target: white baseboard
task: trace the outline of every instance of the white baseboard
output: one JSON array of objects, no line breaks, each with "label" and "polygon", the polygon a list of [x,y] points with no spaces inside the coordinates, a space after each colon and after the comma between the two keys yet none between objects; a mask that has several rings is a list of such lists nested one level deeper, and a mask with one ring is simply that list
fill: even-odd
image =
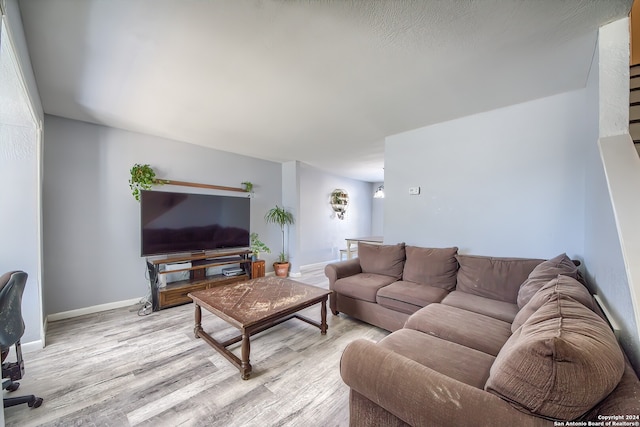
[{"label": "white baseboard", "polygon": [[[33,342],[21,343],[21,349],[24,354],[40,350],[44,347],[42,340],[31,341]],[[15,346],[11,346],[9,351],[8,360],[15,361],[16,358],[15,353]]]},{"label": "white baseboard", "polygon": [[52,314],[48,315],[46,321],[49,322],[67,319],[89,314],[96,313],[113,309],[125,307],[140,303],[141,297],[133,299],[98,305],[89,307]]},{"label": "white baseboard", "polygon": [[21,347],[23,352],[26,353],[35,351],[44,348],[44,344],[42,340],[36,340],[38,341],[34,341],[26,343],[21,343]]},{"label": "white baseboard", "polygon": [[332,260],[328,261],[325,261],[312,264],[308,264],[300,267],[301,270],[305,269],[316,268],[324,266],[330,263],[338,261],[339,260]]}]

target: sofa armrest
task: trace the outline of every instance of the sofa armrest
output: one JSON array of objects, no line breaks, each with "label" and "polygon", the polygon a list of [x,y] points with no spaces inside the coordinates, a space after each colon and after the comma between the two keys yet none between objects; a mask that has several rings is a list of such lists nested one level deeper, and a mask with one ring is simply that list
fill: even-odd
[{"label": "sofa armrest", "polygon": [[[401,355],[367,340],[359,339],[349,344],[343,352],[340,368],[343,380],[349,387],[410,425],[418,426],[487,425],[553,426],[552,421],[528,415],[517,410],[505,401],[490,393],[455,380]],[[452,361],[452,363],[464,363],[464,361]]]},{"label": "sofa armrest", "polygon": [[358,258],[352,258],[352,259],[340,262],[328,264],[325,267],[325,274],[329,280],[329,289],[333,289],[333,286],[336,280],[346,277],[354,275],[362,272],[361,266]]}]

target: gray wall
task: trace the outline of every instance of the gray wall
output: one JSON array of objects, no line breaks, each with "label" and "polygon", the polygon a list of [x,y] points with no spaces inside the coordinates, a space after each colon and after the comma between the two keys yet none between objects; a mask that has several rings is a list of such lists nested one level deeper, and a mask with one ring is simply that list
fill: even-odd
[{"label": "gray wall", "polygon": [[0,272],[4,272],[18,269],[26,271],[29,275],[23,298],[22,313],[25,324],[25,333],[21,341],[27,344],[26,351],[32,343],[36,348],[43,345],[43,317],[40,292],[42,279],[41,264],[40,196],[40,174],[41,164],[38,140],[38,122],[42,117],[42,109],[25,42],[19,8],[16,0],[9,0],[5,3],[7,19],[6,33],[1,39],[3,63],[8,65],[11,61],[6,56],[14,54],[19,69],[4,68],[8,75],[3,75],[3,80],[0,84],[0,98],[3,102],[0,118],[0,207],[0,234],[2,238],[0,249]]},{"label": "gray wall", "polygon": [[32,129],[4,124],[0,118],[0,234],[1,238],[0,251],[0,274],[10,271],[22,270],[28,273],[28,279],[23,296],[22,313],[26,328],[22,339],[23,343],[36,342],[41,341],[42,319],[40,308],[40,257],[38,181],[38,165],[36,142],[36,131]]},{"label": "gray wall", "polygon": [[[563,251],[584,262],[583,267],[592,291],[600,294],[621,329],[620,340],[636,369],[640,366],[640,339],[615,217],[598,143],[598,135],[625,132],[628,99],[610,94],[608,88],[618,92],[628,70],[628,37],[623,34],[608,39],[596,49],[586,89],[508,107],[388,137],[385,146],[385,201],[384,220],[385,240],[428,246],[459,246],[461,252],[487,255],[549,258]],[[421,186],[421,196],[408,196],[409,186]],[[625,22],[612,24],[626,29]]]},{"label": "gray wall", "polygon": [[[586,133],[583,126],[585,110],[585,90],[579,90],[479,114],[388,137],[385,148],[385,198],[384,221],[385,241],[437,247],[458,246],[461,252],[483,255],[550,258],[565,251],[571,257],[582,258],[584,227],[584,144]],[[420,196],[408,195],[411,186],[421,186]]]},{"label": "gray wall", "polygon": [[[194,145],[47,115],[45,119],[44,138],[44,187],[43,191],[45,287],[44,291],[45,313],[50,314],[143,297],[148,289],[144,259],[140,257],[139,203],[132,197],[128,184],[129,170],[135,163],[149,163],[160,177],[183,181],[238,187],[242,181],[253,181],[255,194],[252,200],[251,226],[269,247],[278,247],[280,236],[278,227],[267,226],[262,219],[266,211],[281,200],[281,164],[209,149]],[[173,186],[159,188],[167,191],[212,192],[216,191]],[[266,255],[268,271],[276,254]],[[237,193],[222,192],[227,195],[241,195]]]},{"label": "gray wall", "polygon": [[[385,198],[379,199],[372,199],[372,216],[371,235],[378,236],[384,236],[384,204]],[[385,184],[382,182],[377,182],[372,184],[371,193],[372,195],[379,186]]]},{"label": "gray wall", "polygon": [[[299,181],[300,213],[298,217],[298,231],[299,235],[298,250],[300,265],[307,265],[332,260],[339,259],[339,250],[346,248],[345,238],[372,235],[372,198],[373,192],[371,183],[351,179],[326,173],[306,164],[299,164]],[[338,219],[329,202],[332,191],[338,188],[344,189],[349,195],[349,202],[345,216],[343,220]]]}]

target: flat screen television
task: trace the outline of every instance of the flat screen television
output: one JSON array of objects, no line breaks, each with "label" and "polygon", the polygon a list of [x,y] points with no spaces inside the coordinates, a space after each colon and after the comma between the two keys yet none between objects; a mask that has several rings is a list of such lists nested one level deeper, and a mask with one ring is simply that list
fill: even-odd
[{"label": "flat screen television", "polygon": [[147,256],[183,252],[195,252],[224,249],[249,247],[250,221],[250,198],[157,191],[142,191],[140,199],[141,209],[141,256]]}]

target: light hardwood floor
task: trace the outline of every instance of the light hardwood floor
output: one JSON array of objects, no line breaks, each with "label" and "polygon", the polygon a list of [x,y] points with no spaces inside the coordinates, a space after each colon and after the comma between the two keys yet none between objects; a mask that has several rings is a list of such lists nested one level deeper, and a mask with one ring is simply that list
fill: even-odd
[{"label": "light hardwood floor", "polygon": [[[193,303],[142,316],[137,315],[138,305],[51,323],[48,327],[46,348],[25,354],[25,376],[14,395],[34,394],[45,399],[41,408],[31,409],[24,405],[5,409],[5,424],[9,426],[305,426],[348,426],[348,387],[342,382],[339,372],[340,357],[346,345],[358,337],[379,341],[387,332],[345,316],[328,314],[329,331],[322,337],[317,328],[295,319],[291,320],[255,336],[251,343],[252,377],[246,381],[241,380],[239,371],[203,341],[193,337]],[[237,330],[203,310],[203,327],[218,339],[237,335]],[[298,281],[326,288],[328,283],[321,266],[304,270]],[[302,311],[304,315],[319,321],[320,309],[318,305]],[[230,348],[239,356],[239,343]]]}]

